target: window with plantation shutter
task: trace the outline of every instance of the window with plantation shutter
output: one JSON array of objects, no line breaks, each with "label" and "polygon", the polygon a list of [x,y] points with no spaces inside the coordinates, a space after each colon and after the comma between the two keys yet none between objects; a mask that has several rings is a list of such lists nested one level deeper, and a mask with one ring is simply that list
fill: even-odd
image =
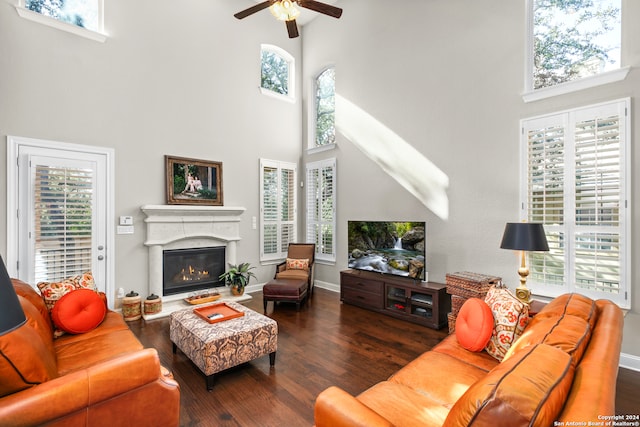
[{"label": "window with plantation shutter", "polygon": [[523,170],[526,174],[523,184],[523,219],[544,224],[550,249],[547,253],[529,253],[530,281],[534,293],[552,297],[567,292],[578,292],[594,298],[610,299],[623,307],[629,307],[628,283],[630,265],[628,189],[629,173],[627,153],[630,133],[628,119],[630,101],[626,99],[521,121],[524,149]]},{"label": "window with plantation shutter", "polygon": [[35,281],[57,281],[92,270],[92,243],[94,176],[93,168],[54,166],[42,164],[36,158],[32,159],[35,176],[34,183],[34,252]]},{"label": "window with plantation shutter", "polygon": [[336,222],[336,197],[335,193],[336,183],[336,160],[334,158],[307,164],[306,171],[307,176],[306,221],[306,242],[316,244],[316,260],[334,262],[336,258],[335,238]]},{"label": "window with plantation shutter", "polygon": [[296,242],[297,219],[296,214],[296,164],[262,159],[260,163],[260,201],[261,213],[260,244],[261,249],[260,254],[261,261],[279,260],[286,257],[289,242]]}]

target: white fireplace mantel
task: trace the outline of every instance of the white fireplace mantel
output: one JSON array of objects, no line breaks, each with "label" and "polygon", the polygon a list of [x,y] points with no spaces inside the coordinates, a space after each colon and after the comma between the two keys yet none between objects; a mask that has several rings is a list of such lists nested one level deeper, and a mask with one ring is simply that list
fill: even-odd
[{"label": "white fireplace mantel", "polygon": [[144,243],[149,249],[149,294],[155,294],[163,297],[163,314],[167,315],[170,310],[171,302],[180,302],[187,294],[163,296],[163,253],[164,250],[204,247],[209,246],[225,246],[226,263],[231,264],[236,264],[236,244],[240,239],[240,226],[241,216],[246,209],[242,207],[233,207],[190,205],[145,205],[140,208],[146,215],[146,239]]}]

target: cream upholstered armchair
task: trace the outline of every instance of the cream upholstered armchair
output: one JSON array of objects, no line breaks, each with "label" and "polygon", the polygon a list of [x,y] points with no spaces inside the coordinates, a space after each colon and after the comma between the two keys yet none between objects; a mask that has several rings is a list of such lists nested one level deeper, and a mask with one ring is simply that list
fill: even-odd
[{"label": "cream upholstered armchair", "polygon": [[287,260],[277,265],[275,279],[303,279],[307,280],[309,292],[310,296],[313,292],[314,279],[313,271],[315,248],[315,244],[309,243],[290,243],[288,247]]}]

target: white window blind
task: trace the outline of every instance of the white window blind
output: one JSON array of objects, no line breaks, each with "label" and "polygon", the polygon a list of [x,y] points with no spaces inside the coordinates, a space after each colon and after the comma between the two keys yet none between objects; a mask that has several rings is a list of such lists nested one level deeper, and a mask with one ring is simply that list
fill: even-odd
[{"label": "white window blind", "polygon": [[607,298],[625,307],[629,306],[628,286],[630,250],[628,243],[628,195],[627,186],[629,170],[627,166],[629,100],[622,100],[522,121],[525,152],[523,169],[526,173],[523,207],[523,217],[531,222],[540,222],[544,224],[550,248],[549,253],[530,253],[531,281],[535,284],[533,291],[550,297],[566,292],[578,292],[594,298]]},{"label": "white window blind", "polygon": [[276,260],[286,257],[289,243],[296,241],[297,236],[296,185],[296,164],[273,161],[263,159],[260,163],[261,199],[261,261]]},{"label": "white window blind", "polygon": [[306,221],[306,242],[316,243],[316,259],[334,262],[336,257],[335,241],[336,217],[336,197],[335,193],[336,183],[336,160],[333,158],[322,161],[307,164],[307,198]]},{"label": "white window blind", "polygon": [[34,196],[34,210],[35,278],[36,282],[45,281],[57,281],[92,270],[92,241],[94,177],[92,169],[39,165],[35,165]]}]

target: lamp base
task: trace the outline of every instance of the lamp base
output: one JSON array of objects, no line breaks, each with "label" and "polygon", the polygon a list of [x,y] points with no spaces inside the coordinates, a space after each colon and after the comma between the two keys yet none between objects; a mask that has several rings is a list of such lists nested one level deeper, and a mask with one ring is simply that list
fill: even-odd
[{"label": "lamp base", "polygon": [[528,305],[530,305],[531,301],[531,293],[529,289],[521,284],[521,285],[516,288],[516,297],[522,302]]}]

